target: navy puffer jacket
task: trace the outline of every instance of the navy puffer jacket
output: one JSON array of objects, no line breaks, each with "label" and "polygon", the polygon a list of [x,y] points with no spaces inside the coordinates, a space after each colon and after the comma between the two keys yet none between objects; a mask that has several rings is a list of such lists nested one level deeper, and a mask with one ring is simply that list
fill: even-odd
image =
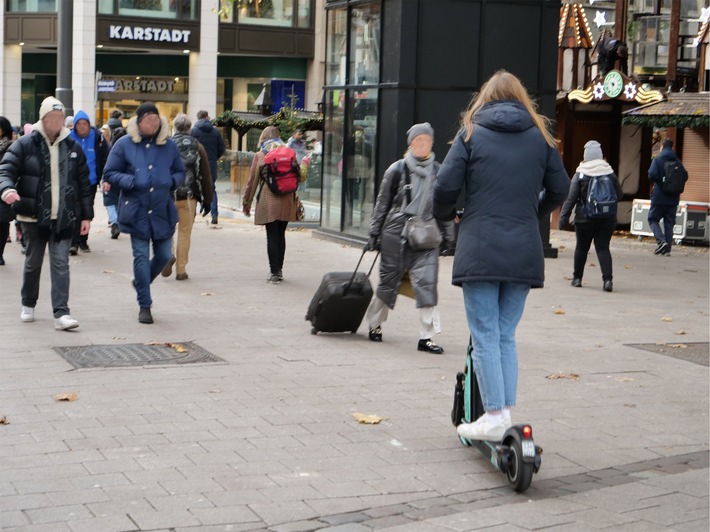
[{"label": "navy puffer jacket", "polygon": [[676,153],[670,148],[664,148],[653,160],[649,168],[648,177],[654,184],[650,199],[653,205],[678,206],[680,199],[680,195],[671,195],[664,192],[660,185],[664,174],[664,167],[667,162],[678,160]]},{"label": "navy puffer jacket", "polygon": [[460,285],[465,282],[495,281],[524,283],[539,288],[544,284],[544,257],[539,221],[565,200],[569,187],[569,179],[557,149],[550,147],[523,105],[516,101],[494,101],[485,105],[475,114],[473,135],[465,142],[463,130],[458,133],[438,173],[434,191],[434,215],[443,219],[451,218],[460,192],[465,189],[464,213],[460,225],[453,270],[453,284]]}]

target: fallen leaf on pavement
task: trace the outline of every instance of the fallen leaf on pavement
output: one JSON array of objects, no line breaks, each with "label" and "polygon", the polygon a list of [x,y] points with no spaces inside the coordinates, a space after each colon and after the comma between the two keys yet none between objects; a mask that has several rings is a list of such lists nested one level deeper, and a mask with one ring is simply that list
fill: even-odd
[{"label": "fallen leaf on pavement", "polygon": [[686,344],[680,343],[677,343],[673,344],[667,344],[668,347],[684,349],[688,348],[688,345]]},{"label": "fallen leaf on pavement", "polygon": [[215,294],[211,292],[210,292],[204,292],[199,295],[204,296],[211,296]]},{"label": "fallen leaf on pavement", "polygon": [[554,314],[558,315],[562,315],[566,314],[566,311],[562,309],[555,309],[554,312]]},{"label": "fallen leaf on pavement", "polygon": [[77,394],[74,392],[70,392],[68,393],[63,393],[54,395],[53,398],[56,401],[65,401],[72,402],[77,400],[78,398]]},{"label": "fallen leaf on pavement", "polygon": [[636,408],[637,405],[632,403],[626,403],[625,402],[624,407],[631,408]]},{"label": "fallen leaf on pavement", "polygon": [[10,423],[6,416],[2,416],[1,418],[0,416],[0,425],[7,425]]},{"label": "fallen leaf on pavement", "polygon": [[178,353],[188,352],[188,349],[181,344],[165,342],[148,342],[144,345],[154,345],[163,346],[174,349]]},{"label": "fallen leaf on pavement", "polygon": [[634,268],[630,265],[626,264],[623,265],[624,269],[631,269]]},{"label": "fallen leaf on pavement", "polygon": [[616,382],[633,382],[634,380],[633,378],[625,377],[620,377],[615,379]]},{"label": "fallen leaf on pavement", "polygon": [[562,372],[558,372],[560,373],[547,375],[546,378],[551,380],[560,379],[579,380],[579,375],[577,374],[572,373],[568,374]]},{"label": "fallen leaf on pavement", "polygon": [[115,271],[113,270],[102,270],[102,273],[115,273]]},{"label": "fallen leaf on pavement", "polygon": [[685,335],[686,333],[684,329],[680,329],[674,334],[679,335]]},{"label": "fallen leaf on pavement", "polygon": [[351,415],[360,423],[363,424],[377,424],[381,422],[384,418],[380,417],[376,415],[368,415],[356,412]]},{"label": "fallen leaf on pavement", "polygon": [[661,318],[661,321],[668,322],[672,322],[674,318],[667,316]]}]

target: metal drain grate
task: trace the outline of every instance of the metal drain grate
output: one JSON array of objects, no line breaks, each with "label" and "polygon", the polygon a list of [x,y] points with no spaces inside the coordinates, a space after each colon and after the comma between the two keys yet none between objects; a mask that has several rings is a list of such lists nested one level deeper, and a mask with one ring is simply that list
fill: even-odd
[{"label": "metal drain grate", "polygon": [[710,343],[705,342],[679,343],[670,344],[625,344],[628,346],[672,357],[701,365],[710,366]]},{"label": "metal drain grate", "polygon": [[[147,366],[180,365],[200,363],[226,363],[225,361],[192,342],[173,342],[175,343],[155,344],[97,345],[54,348],[62,357],[76,369],[91,368],[138,367]],[[183,352],[179,351],[184,348]]]}]

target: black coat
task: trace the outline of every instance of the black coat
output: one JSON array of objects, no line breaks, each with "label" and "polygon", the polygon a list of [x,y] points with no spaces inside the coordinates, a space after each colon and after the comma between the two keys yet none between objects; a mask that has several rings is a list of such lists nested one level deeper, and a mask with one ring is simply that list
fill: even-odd
[{"label": "black coat", "polygon": [[666,162],[678,160],[676,153],[670,148],[664,148],[653,160],[649,168],[648,175],[649,180],[654,184],[650,199],[652,205],[677,206],[680,200],[680,195],[672,195],[665,193],[660,185],[660,183],[664,175],[664,167]]},{"label": "black coat", "polygon": [[196,122],[190,134],[197,139],[203,146],[207,154],[210,165],[210,170],[213,182],[217,179],[217,161],[226,151],[224,140],[221,134],[208,119],[201,119]]},{"label": "black coat", "polygon": [[434,214],[439,218],[451,218],[461,191],[465,190],[465,209],[460,225],[453,270],[453,284],[460,285],[465,282],[494,281],[526,283],[532,287],[542,287],[544,280],[544,259],[539,220],[563,202],[569,189],[569,179],[557,149],[549,146],[522,104],[516,101],[494,101],[483,106],[475,115],[473,135],[465,142],[463,130],[458,133],[438,173],[434,191]]},{"label": "black coat", "polygon": [[89,170],[81,146],[68,136],[68,130],[62,130],[58,144],[59,153],[58,157],[60,186],[59,208],[56,223],[52,223],[48,202],[51,198],[51,168],[49,146],[39,131],[33,130],[30,134],[23,136],[12,144],[0,163],[0,196],[8,189],[15,189],[21,199],[11,205],[16,215],[32,218],[39,226],[49,229],[65,238],[79,221],[93,219],[94,190],[89,181]]},{"label": "black coat", "polygon": [[[0,223],[8,223],[12,221],[15,217],[14,213],[10,205],[7,205],[4,201],[0,201]],[[0,141],[0,162],[4,154],[8,149],[12,142],[11,140],[3,137]]]},{"label": "black coat", "polygon": [[574,224],[585,223],[590,221],[586,216],[584,209],[584,202],[587,196],[589,184],[593,176],[597,176],[608,175],[614,183],[618,201],[623,197],[623,191],[616,175],[610,165],[601,159],[594,161],[586,161],[581,163],[572,179],[568,196],[563,205],[560,213],[559,222],[560,229],[564,229],[570,221],[572,209],[575,209]]}]

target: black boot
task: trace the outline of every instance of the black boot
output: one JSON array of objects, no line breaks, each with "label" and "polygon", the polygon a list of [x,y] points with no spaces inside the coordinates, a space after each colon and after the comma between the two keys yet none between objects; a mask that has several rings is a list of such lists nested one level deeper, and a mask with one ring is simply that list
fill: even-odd
[{"label": "black boot", "polygon": [[436,354],[440,354],[444,353],[444,349],[436,344],[430,339],[420,339],[418,343],[418,351],[424,351]]},{"label": "black boot", "polygon": [[382,340],[382,331],[380,326],[377,327],[373,329],[369,329],[369,339],[372,341],[377,342],[381,342]]},{"label": "black boot", "polygon": [[152,324],[153,320],[150,307],[141,307],[139,313],[138,322],[145,324]]}]

